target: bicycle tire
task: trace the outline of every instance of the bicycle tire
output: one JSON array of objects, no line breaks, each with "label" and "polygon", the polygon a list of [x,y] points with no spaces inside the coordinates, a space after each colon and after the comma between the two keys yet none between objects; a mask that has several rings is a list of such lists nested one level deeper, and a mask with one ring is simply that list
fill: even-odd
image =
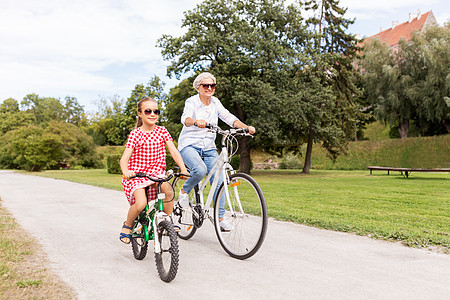
[{"label": "bicycle tire", "polygon": [[[191,209],[183,209],[177,205],[178,201],[174,201],[174,205],[173,220],[174,224],[180,226],[180,231],[177,232],[178,237],[184,240],[187,240],[193,237],[196,232],[197,228],[194,224],[193,215]],[[175,199],[177,199],[180,192],[183,184],[183,180],[180,180],[178,177],[173,180],[172,186],[175,194]],[[189,198],[192,199],[191,195],[194,192],[190,192]]]},{"label": "bicycle tire", "polygon": [[[239,259],[246,259],[254,255],[260,248],[264,241],[267,230],[268,219],[266,202],[262,191],[254,179],[250,176],[244,173],[235,173],[230,176],[229,184],[222,183],[217,194],[217,199],[221,198],[225,191],[225,187],[228,188],[233,214],[231,213],[228,201],[225,198],[225,211],[224,220],[228,222],[233,228],[229,231],[222,231],[219,224],[219,201],[215,201],[214,206],[214,225],[217,236],[222,247],[231,257]],[[240,202],[244,211],[240,211],[239,202]]]},{"label": "bicycle tire", "polygon": [[[134,222],[133,226],[131,242],[132,246],[133,254],[135,258],[135,259],[140,260],[144,259],[147,253],[148,247],[148,241],[145,240],[144,228],[139,222],[137,218]],[[140,227],[140,229],[136,229]]]},{"label": "bicycle tire", "polygon": [[161,246],[161,253],[155,253],[155,260],[158,273],[162,281],[168,282],[172,281],[176,276],[178,268],[179,260],[179,251],[177,237],[173,227],[172,223],[168,221],[161,221],[157,227],[156,233],[158,236]]}]

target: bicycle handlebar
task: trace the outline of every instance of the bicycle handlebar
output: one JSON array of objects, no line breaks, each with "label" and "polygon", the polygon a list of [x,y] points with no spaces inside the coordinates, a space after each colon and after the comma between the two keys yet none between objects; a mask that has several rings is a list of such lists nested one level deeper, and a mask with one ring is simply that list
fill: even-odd
[{"label": "bicycle handlebar", "polygon": [[174,177],[179,177],[183,176],[186,177],[190,177],[190,175],[177,172],[178,173],[174,173],[173,170],[166,171],[168,176],[164,178],[155,177],[145,174],[147,173],[140,172],[136,173],[135,176],[130,177],[129,180],[138,177],[143,178],[147,178],[155,182],[161,183],[164,182],[168,181]]},{"label": "bicycle handlebar", "polygon": [[[249,135],[249,130],[246,128],[233,128],[226,130],[221,129],[219,126],[208,123],[207,123],[205,127],[206,128],[212,131],[214,131],[218,133],[223,135],[232,134],[236,134],[252,136],[254,135],[250,134]],[[198,128],[197,122],[194,122],[194,126],[197,126]]]}]

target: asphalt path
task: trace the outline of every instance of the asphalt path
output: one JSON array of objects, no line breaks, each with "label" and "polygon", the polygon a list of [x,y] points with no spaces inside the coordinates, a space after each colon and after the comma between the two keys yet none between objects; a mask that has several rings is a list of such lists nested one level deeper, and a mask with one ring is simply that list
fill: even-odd
[{"label": "asphalt path", "polygon": [[171,283],[164,283],[158,277],[152,251],[150,247],[146,259],[139,261],[134,259],[130,245],[124,245],[117,239],[128,208],[124,193],[70,182],[14,173],[10,171],[0,171],[0,196],[2,203],[13,215],[19,224],[39,241],[47,255],[51,268],[76,291],[79,299],[145,299],[159,297],[182,299],[448,299],[450,292],[450,256],[421,249],[408,248],[399,244],[349,234],[318,229],[270,219],[266,239],[260,251],[254,256],[244,261],[233,259],[223,251],[216,237],[212,224],[208,220],[189,241],[179,240],[180,250],[180,263],[177,276]]}]

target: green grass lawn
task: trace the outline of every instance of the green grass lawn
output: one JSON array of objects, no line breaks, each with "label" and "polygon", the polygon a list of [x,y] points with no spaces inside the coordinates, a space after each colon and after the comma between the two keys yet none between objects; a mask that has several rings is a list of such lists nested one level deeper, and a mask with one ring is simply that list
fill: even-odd
[{"label": "green grass lawn", "polygon": [[[299,170],[258,170],[251,173],[262,188],[267,202],[269,216],[279,220],[289,221],[327,229],[354,233],[377,238],[399,240],[407,245],[423,247],[434,246],[442,246],[442,250],[448,253],[450,249],[450,174],[445,173],[414,173],[407,179],[399,174],[388,175],[384,172],[377,172],[370,177],[369,171],[338,171],[312,170],[310,175],[301,174]],[[48,171],[32,174],[42,176],[68,180],[117,190],[121,190],[121,175],[112,175],[103,170],[66,170],[62,171]]]},{"label": "green grass lawn", "polygon": [[314,226],[328,229],[355,233],[380,238],[400,240],[408,245],[415,246],[441,245],[448,249],[450,245],[450,175],[446,174],[413,173],[411,177],[407,179],[399,175],[387,175],[383,173],[370,176],[368,171],[329,171],[313,170],[311,175],[301,175],[298,171],[254,172],[253,176],[259,183],[265,194],[268,206],[269,215],[275,218]]}]

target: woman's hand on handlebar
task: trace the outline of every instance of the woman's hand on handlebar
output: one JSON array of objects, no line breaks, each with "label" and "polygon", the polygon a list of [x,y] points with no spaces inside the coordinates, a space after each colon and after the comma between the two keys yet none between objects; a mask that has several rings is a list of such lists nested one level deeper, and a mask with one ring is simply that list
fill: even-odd
[{"label": "woman's hand on handlebar", "polygon": [[247,126],[249,127],[247,128],[250,134],[254,134],[256,131],[255,127],[251,126]]},{"label": "woman's hand on handlebar", "polygon": [[204,120],[195,120],[194,125],[200,128],[205,128],[207,124],[208,123]]}]

